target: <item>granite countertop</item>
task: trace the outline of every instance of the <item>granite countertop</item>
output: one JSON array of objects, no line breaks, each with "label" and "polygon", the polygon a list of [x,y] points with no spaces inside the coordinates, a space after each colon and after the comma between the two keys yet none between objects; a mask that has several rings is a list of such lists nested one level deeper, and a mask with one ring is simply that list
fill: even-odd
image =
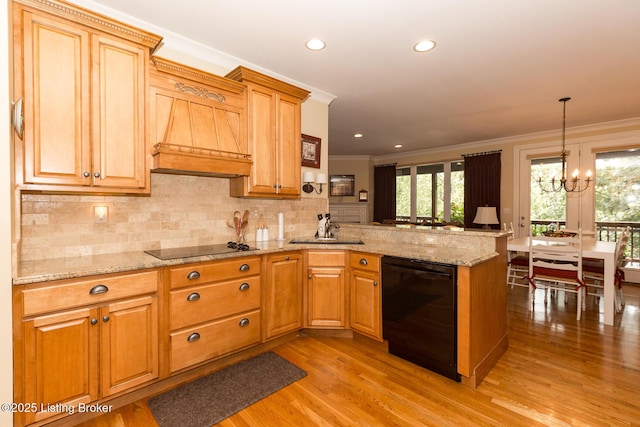
[{"label": "granite countertop", "polygon": [[75,278],[103,274],[124,272],[199,262],[276,253],[291,250],[316,249],[335,249],[352,250],[383,255],[397,256],[455,265],[473,266],[498,256],[498,252],[485,252],[438,245],[401,243],[395,241],[363,239],[364,244],[342,244],[338,243],[322,244],[310,243],[290,244],[291,238],[285,241],[253,242],[259,250],[165,260],[160,260],[142,251],[112,254],[85,256],[23,262],[19,265],[17,275],[13,280],[13,285],[20,285],[48,281]]}]

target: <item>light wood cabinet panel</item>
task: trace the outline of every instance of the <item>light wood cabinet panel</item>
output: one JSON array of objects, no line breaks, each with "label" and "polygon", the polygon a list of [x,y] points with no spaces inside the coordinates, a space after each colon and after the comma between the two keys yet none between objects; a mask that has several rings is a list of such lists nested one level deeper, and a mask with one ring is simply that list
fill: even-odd
[{"label": "light wood cabinet panel", "polygon": [[123,25],[66,3],[19,0],[14,7],[14,89],[15,97],[22,99],[24,121],[22,127],[18,126],[16,142],[16,183],[25,190],[135,193],[149,193],[149,153],[146,132],[147,84],[149,49],[160,41],[159,37]]},{"label": "light wood cabinet panel", "polygon": [[296,251],[265,256],[263,304],[263,341],[280,335],[300,329],[302,325],[302,291],[303,287],[302,270],[302,254]]},{"label": "light wood cabinet panel", "polygon": [[346,258],[345,251],[335,251],[324,250],[320,251],[307,251],[306,313],[307,313],[305,326],[311,328],[337,328],[342,329],[347,327],[347,318],[348,296],[346,290],[345,266]]},{"label": "light wood cabinet panel", "polygon": [[350,324],[352,329],[378,341],[382,341],[382,306],[381,291],[380,268],[380,256],[376,255],[357,252],[352,252],[350,255]]},{"label": "light wood cabinet panel", "polygon": [[99,327],[95,320],[98,316],[98,307],[93,307],[37,317],[24,322],[24,400],[16,400],[20,402],[36,403],[38,412],[26,411],[25,415],[25,423],[31,423],[51,417],[57,414],[53,409],[57,404],[73,406],[82,403],[90,403],[99,397],[98,359],[99,339]]},{"label": "light wood cabinet panel", "polygon": [[102,396],[108,396],[154,379],[158,377],[159,370],[158,357],[158,296],[144,296],[144,297],[110,303],[100,310],[101,319],[101,360]]},{"label": "light wood cabinet panel", "polygon": [[[20,324],[16,329],[14,358],[16,359],[14,378],[22,383],[15,397],[17,402],[30,402],[44,405],[39,412],[25,412],[24,417],[18,416],[18,424],[28,424],[60,415],[68,415],[65,406],[72,407],[82,403],[87,404],[153,380],[159,376],[158,313],[158,270],[94,278],[80,281],[67,280],[47,285],[27,285],[14,289],[15,317]],[[100,293],[93,295],[86,291],[97,285],[106,287],[111,286],[113,291],[100,288]],[[51,304],[47,312],[43,309],[46,300]],[[57,412],[51,408],[57,404],[62,411]],[[77,298],[68,297],[74,292],[78,294]],[[137,291],[139,295],[134,295],[129,288]],[[60,293],[62,303],[56,300]],[[82,301],[86,305],[78,306]]]},{"label": "light wood cabinet panel", "polygon": [[238,67],[228,74],[227,77],[247,84],[248,144],[253,163],[249,177],[233,178],[230,185],[230,195],[239,197],[300,198],[301,187],[301,104],[310,92],[242,67]]}]

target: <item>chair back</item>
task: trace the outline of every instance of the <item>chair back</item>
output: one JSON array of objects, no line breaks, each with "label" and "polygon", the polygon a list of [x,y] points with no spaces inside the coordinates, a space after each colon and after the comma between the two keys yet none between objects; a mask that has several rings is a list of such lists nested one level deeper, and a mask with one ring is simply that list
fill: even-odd
[{"label": "chair back", "polygon": [[580,230],[574,235],[568,235],[564,237],[530,236],[529,241],[529,280],[542,279],[559,280],[576,282],[580,285],[584,285],[582,270],[582,236]]}]

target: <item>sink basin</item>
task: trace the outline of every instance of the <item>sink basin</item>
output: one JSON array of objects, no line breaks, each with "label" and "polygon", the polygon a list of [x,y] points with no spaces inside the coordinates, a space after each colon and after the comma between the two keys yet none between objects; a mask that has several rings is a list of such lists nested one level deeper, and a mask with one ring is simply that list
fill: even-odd
[{"label": "sink basin", "polygon": [[346,244],[364,244],[363,240],[353,239],[349,240],[348,238],[344,240],[335,238],[312,238],[308,239],[293,239],[288,243],[293,244]]}]

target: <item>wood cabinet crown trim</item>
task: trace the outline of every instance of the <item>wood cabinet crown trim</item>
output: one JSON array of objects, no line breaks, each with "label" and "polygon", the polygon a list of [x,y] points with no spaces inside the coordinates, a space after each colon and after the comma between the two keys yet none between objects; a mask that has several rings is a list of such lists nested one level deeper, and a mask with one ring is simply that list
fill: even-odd
[{"label": "wood cabinet crown trim", "polygon": [[226,90],[238,94],[243,94],[246,90],[246,85],[231,79],[219,76],[166,59],[155,56],[151,58],[152,64],[158,72],[166,73],[173,76],[185,78],[203,84]]},{"label": "wood cabinet crown trim", "polygon": [[301,100],[305,100],[311,92],[274,78],[242,66],[239,66],[227,74],[225,77],[245,83],[251,83],[261,85],[280,92],[297,98]]},{"label": "wood cabinet crown trim", "polygon": [[61,0],[54,1],[48,0],[14,0],[14,3],[30,7],[100,30],[106,33],[122,37],[140,44],[149,48],[151,52],[158,48],[163,38],[157,35],[123,23],[92,11],[66,2]]}]

